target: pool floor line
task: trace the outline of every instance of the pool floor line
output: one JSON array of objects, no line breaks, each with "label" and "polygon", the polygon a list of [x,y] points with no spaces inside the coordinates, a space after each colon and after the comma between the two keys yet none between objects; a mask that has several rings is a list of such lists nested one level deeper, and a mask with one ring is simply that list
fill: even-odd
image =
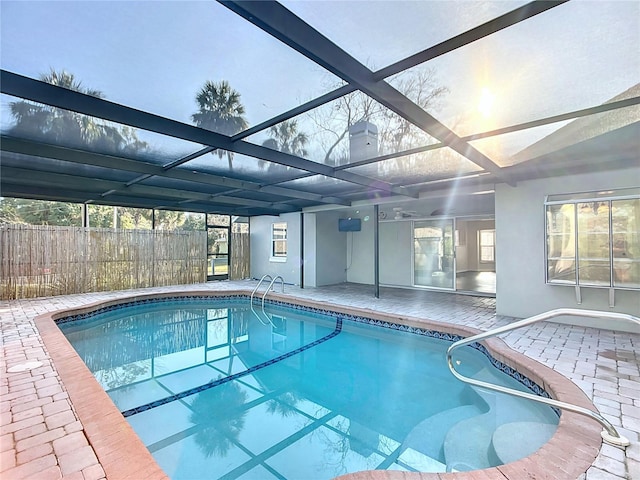
[{"label": "pool floor line", "polygon": [[309,344],[300,347],[294,350],[254,366],[244,371],[224,377],[176,394],[133,408],[122,411],[120,412],[125,418],[172,402],[209,389],[240,378],[291,357],[325,342],[337,336],[342,330],[342,317],[336,316],[336,328],[327,335]]},{"label": "pool floor line", "polygon": [[[400,456],[402,452],[402,443],[400,443],[397,448],[392,451],[392,452],[388,454],[384,454],[384,460],[375,468],[378,470],[387,470],[393,463],[397,463]],[[410,467],[412,471],[417,471],[411,467]],[[375,449],[379,452],[381,450]]]},{"label": "pool floor line", "polygon": [[[201,430],[210,426],[210,425],[197,424],[182,430],[151,444],[146,445],[147,449],[152,453],[169,446],[176,442],[189,437]],[[277,396],[287,392],[284,388],[282,388],[266,393],[262,392],[248,385],[246,386],[262,394],[262,396],[251,401],[233,410],[233,412],[245,412],[256,406],[263,404],[269,401],[277,401]],[[184,405],[188,408],[190,406]]]},{"label": "pool floor line", "polygon": [[204,361],[200,364],[182,368],[169,372],[156,375],[154,374],[151,378],[146,378],[141,380],[107,389],[104,390],[111,396],[112,393],[127,389],[128,388],[141,385],[152,380],[162,389],[173,395],[174,393],[167,387],[161,383],[161,380],[167,377],[187,371],[199,366],[207,366],[216,372],[224,375],[228,375],[230,374],[211,364],[222,359],[217,359],[210,362]]},{"label": "pool floor line", "polygon": [[[307,435],[321,427],[326,426],[328,421],[337,416],[336,412],[330,412],[314,420],[293,434],[278,442],[252,458],[219,478],[218,480],[235,480],[239,476],[249,471],[256,466],[264,463],[275,455]],[[270,467],[275,470],[272,466]]]}]

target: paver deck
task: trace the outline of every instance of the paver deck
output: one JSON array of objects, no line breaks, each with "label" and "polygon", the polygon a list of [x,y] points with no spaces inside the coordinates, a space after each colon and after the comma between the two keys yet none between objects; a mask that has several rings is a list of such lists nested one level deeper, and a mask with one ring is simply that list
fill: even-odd
[{"label": "paver deck", "polygon": [[[0,476],[4,480],[29,478],[95,480],[106,478],[106,473],[94,450],[102,447],[90,441],[93,420],[85,414],[79,420],[78,410],[88,407],[72,404],[67,387],[60,378],[59,369],[67,367],[62,360],[53,361],[34,322],[35,317],[44,313],[137,294],[198,290],[251,290],[256,282],[241,281],[94,293],[0,302],[0,323],[2,350],[0,361]],[[515,350],[551,368],[573,381],[593,403],[632,443],[625,451],[606,445],[602,446],[590,468],[576,477],[581,480],[640,480],[640,335],[544,322],[504,335],[503,340]],[[402,289],[382,289],[380,299],[373,298],[373,287],[349,284],[326,287],[301,289],[287,285],[286,294],[300,298],[466,326],[484,330],[512,322],[513,318],[496,316],[494,298]],[[540,473],[530,476],[525,469],[513,473],[508,465],[488,477],[480,471],[462,475],[440,474],[423,478],[459,479],[506,478],[543,478]],[[122,466],[121,472],[108,478],[163,478],[162,472],[142,460],[137,466]],[[557,464],[571,463],[571,458],[563,458],[563,444],[557,444]],[[383,478],[385,472],[363,473],[351,477],[366,479]],[[117,429],[128,427],[113,419]]]}]

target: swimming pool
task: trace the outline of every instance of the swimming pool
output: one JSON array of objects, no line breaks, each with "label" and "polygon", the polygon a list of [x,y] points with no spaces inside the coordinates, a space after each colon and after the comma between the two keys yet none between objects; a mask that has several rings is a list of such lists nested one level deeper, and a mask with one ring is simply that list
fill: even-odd
[{"label": "swimming pool", "polygon": [[[119,306],[59,319],[60,327],[170,478],[330,478],[344,473],[372,469],[423,471],[468,470],[493,466],[533,452],[552,435],[559,418],[551,409],[529,402],[473,389],[456,381],[447,370],[443,354],[455,335],[351,315],[333,314],[309,307],[292,308],[279,303],[268,305],[269,318],[255,316],[242,298],[207,299],[197,298],[183,299],[172,298]],[[478,350],[466,349],[456,358],[462,371],[518,388],[542,389],[508,367]],[[506,440],[509,430],[524,425],[534,428],[537,440],[514,451]],[[512,375],[502,374],[496,366]]]}]

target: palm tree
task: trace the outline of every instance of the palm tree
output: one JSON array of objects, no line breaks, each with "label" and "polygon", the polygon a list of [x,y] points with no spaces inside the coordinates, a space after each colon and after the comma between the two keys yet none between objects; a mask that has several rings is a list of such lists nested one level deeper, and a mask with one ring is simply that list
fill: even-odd
[{"label": "palm tree", "polygon": [[[198,428],[194,438],[196,443],[207,458],[212,456],[224,457],[237,440],[244,426],[247,411],[243,409],[247,399],[247,394],[234,382],[227,382],[197,394],[190,406],[192,412],[189,420]],[[218,376],[218,381],[223,377]]]},{"label": "palm tree", "polygon": [[[125,126],[119,126],[82,114],[59,108],[22,100],[10,103],[10,111],[16,123],[10,130],[10,134],[63,145],[83,148],[89,147],[110,153],[131,153],[147,148],[146,142],[140,141],[137,136],[135,129]],[[73,74],[63,70],[59,72],[53,69],[48,73],[40,76],[40,81],[99,98],[104,98],[103,94],[98,90],[86,88],[77,80]]]},{"label": "palm tree", "polygon": [[[70,143],[78,146],[93,143],[101,134],[99,125],[93,118],[66,110],[25,101],[10,102],[11,113],[16,121],[15,126],[11,129],[11,133],[21,135],[37,135],[39,139],[49,140],[55,143]],[[64,88],[100,98],[104,97],[100,91],[92,89],[85,89],[80,81],[76,80],[73,74],[65,71],[58,72],[52,69],[49,74],[40,75],[40,80]]]},{"label": "palm tree", "polygon": [[278,413],[284,418],[289,417],[297,413],[295,406],[302,398],[296,391],[287,391],[280,395],[275,399],[269,400],[267,403],[267,411],[272,414]]},{"label": "palm tree", "polygon": [[305,147],[309,139],[306,133],[298,131],[298,127],[297,120],[293,119],[284,121],[270,128],[269,131],[271,138],[263,142],[263,146],[301,157],[305,157],[308,153]]},{"label": "palm tree", "polygon": [[[301,157],[305,157],[309,154],[305,148],[309,138],[306,133],[298,131],[298,125],[296,119],[283,121],[279,124],[274,126],[269,129],[270,138],[264,141],[262,145],[265,147]],[[269,169],[273,168],[274,164],[270,162]],[[264,161],[261,160],[259,164],[262,168]]]},{"label": "palm tree", "polygon": [[[198,112],[192,115],[192,121],[199,127],[230,136],[248,128],[248,123],[244,116],[246,110],[240,101],[240,93],[230,87],[229,83],[224,80],[218,83],[207,81],[195,98],[199,108]],[[233,169],[233,152],[226,151],[230,171]],[[217,150],[219,158],[224,157],[225,151]]]}]

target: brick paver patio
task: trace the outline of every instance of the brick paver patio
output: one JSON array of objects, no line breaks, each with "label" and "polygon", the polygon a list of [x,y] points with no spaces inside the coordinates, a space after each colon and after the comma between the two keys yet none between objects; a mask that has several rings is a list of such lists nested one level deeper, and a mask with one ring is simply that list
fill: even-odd
[{"label": "brick paver patio", "polygon": [[[86,426],[80,422],[67,392],[32,320],[40,314],[139,293],[215,289],[213,290],[252,289],[256,282],[219,282],[189,286],[167,287],[119,292],[104,292],[4,302],[0,302],[0,323],[2,347],[0,362],[0,476],[3,480],[24,479],[58,479],[97,480],[105,477],[105,473],[86,435]],[[509,334],[503,338],[512,348],[554,369],[577,384],[597,407],[632,443],[625,451],[604,444],[593,465],[578,478],[582,480],[640,479],[640,335],[544,322]],[[470,326],[483,330],[509,323],[513,318],[495,316],[495,299],[402,289],[382,289],[381,299],[373,298],[373,287],[347,284],[303,290],[290,286],[286,287],[286,294],[314,300]]]}]

